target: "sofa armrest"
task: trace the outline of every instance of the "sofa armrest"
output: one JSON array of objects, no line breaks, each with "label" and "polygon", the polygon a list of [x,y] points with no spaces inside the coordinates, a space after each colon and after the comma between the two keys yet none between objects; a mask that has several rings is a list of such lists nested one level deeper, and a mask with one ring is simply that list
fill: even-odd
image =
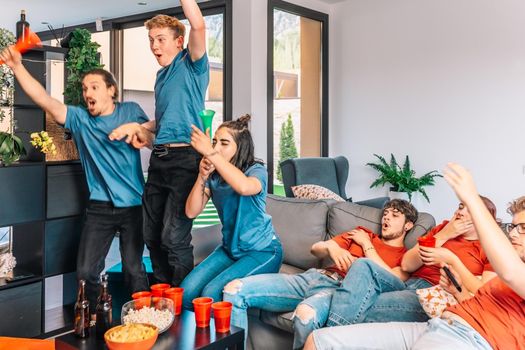
[{"label": "sofa armrest", "polygon": [[222,231],[221,233],[222,226],[223,225],[219,224],[214,225],[195,229],[192,230],[192,244],[194,248],[194,261],[195,265],[199,264],[203,260],[219,245],[222,243]]},{"label": "sofa armrest", "polygon": [[383,209],[384,205],[391,199],[388,197],[376,197],[378,198],[374,198],[366,200],[354,202],[356,204],[358,204],[376,208],[381,209]]}]

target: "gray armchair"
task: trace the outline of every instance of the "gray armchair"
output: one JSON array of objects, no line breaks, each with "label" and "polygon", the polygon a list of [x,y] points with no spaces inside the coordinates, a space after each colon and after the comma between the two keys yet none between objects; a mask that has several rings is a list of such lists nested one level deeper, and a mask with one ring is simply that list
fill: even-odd
[{"label": "gray armchair", "polygon": [[[348,159],[343,156],[338,156],[333,158],[325,157],[299,158],[294,158],[286,160],[280,163],[285,193],[287,197],[294,197],[291,187],[304,184],[312,184],[321,186],[326,188],[337,194],[348,201],[353,201],[346,194],[345,189],[349,171],[349,166]],[[388,197],[380,197],[359,202],[355,203],[378,208],[382,208],[389,199]]]}]

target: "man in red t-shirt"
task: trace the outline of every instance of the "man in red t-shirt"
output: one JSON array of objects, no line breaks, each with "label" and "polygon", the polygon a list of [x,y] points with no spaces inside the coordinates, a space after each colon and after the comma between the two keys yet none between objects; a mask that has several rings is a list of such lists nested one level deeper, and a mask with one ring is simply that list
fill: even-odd
[{"label": "man in red t-shirt", "polygon": [[381,232],[380,236],[361,226],[351,231],[343,233],[330,240],[315,243],[311,249],[311,253],[321,259],[329,257],[335,264],[325,269],[310,269],[303,273],[294,275],[282,274],[261,274],[232,281],[224,288],[224,300],[232,302],[233,306],[231,320],[232,324],[247,330],[247,307],[254,307],[275,312],[295,311],[294,318],[294,348],[301,348],[312,330],[324,326],[330,307],[331,297],[354,264],[362,258],[372,261],[397,279],[406,279],[407,275],[401,271],[400,264],[405,251],[404,238],[407,232],[413,227],[418,215],[417,211],[409,202],[401,200],[390,200],[383,209]]},{"label": "man in red t-shirt", "polygon": [[[359,284],[343,282],[341,286],[333,296],[330,311],[326,325],[332,327],[359,323],[376,322],[425,322],[428,317],[421,306],[417,297],[416,290],[438,284],[440,276],[440,263],[447,263],[459,272],[467,290],[473,293],[487,281],[496,276],[480,245],[475,228],[471,220],[470,214],[465,206],[461,202],[450,222],[446,221],[430,230],[427,235],[436,239],[435,248],[421,247],[417,244],[404,255],[401,265],[403,271],[409,273],[413,272],[412,276],[405,282],[391,274],[387,274],[374,263],[366,260],[356,262],[347,277],[350,281],[359,280]],[[480,197],[495,219],[496,212],[494,204],[488,198]],[[482,280],[477,279],[476,275],[482,275]]]},{"label": "man in red t-shirt", "polygon": [[479,288],[473,297],[467,290],[467,285],[461,280],[460,273],[450,266],[450,270],[455,277],[458,288],[450,280],[444,269],[440,269],[440,284],[459,301],[457,305],[447,308],[441,316],[432,319],[427,323],[408,322],[368,323],[340,327],[326,328],[313,332],[305,345],[304,350],[341,349],[464,349],[501,350],[514,349],[525,350],[525,270],[523,247],[525,243],[525,197],[521,197],[510,203],[508,211],[513,215],[512,223],[505,227],[511,239],[512,245],[498,226],[493,216],[478,195],[470,174],[462,167],[451,162],[445,173],[445,178],[472,213],[472,220],[478,229],[477,234],[487,256],[498,275]]}]

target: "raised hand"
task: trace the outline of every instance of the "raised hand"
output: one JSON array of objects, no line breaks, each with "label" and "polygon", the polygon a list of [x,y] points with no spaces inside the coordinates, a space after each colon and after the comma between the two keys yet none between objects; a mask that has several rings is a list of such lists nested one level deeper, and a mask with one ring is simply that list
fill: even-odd
[{"label": "raised hand", "polygon": [[18,51],[14,49],[14,45],[11,45],[0,52],[0,61],[3,61],[9,68],[13,69],[13,68],[21,63],[22,56],[21,55]]},{"label": "raised hand", "polygon": [[202,132],[199,128],[192,124],[191,145],[196,151],[205,156],[213,152],[213,147],[210,139],[209,132],[209,128],[206,133],[206,134]]},{"label": "raised hand", "polygon": [[455,192],[458,197],[462,202],[467,203],[473,199],[479,196],[474,182],[470,172],[460,165],[455,163],[448,163],[444,171],[444,178],[449,184]]}]

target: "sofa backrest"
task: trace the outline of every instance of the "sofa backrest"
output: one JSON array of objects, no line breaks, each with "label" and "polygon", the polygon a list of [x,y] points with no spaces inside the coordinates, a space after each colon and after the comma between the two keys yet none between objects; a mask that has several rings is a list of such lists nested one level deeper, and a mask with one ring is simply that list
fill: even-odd
[{"label": "sofa backrest", "polygon": [[[348,202],[339,202],[332,205],[328,213],[327,230],[329,236],[333,237],[339,234],[350,230],[358,226],[363,226],[368,228],[374,232],[380,233],[382,210],[375,208]],[[410,248],[414,246],[418,237],[426,233],[431,228],[435,226],[435,219],[429,213],[420,212],[417,220],[414,226],[407,234],[404,241],[406,247]]]},{"label": "sofa backrest", "polygon": [[[311,246],[317,241],[329,239],[341,233],[352,229],[358,226],[364,226],[375,232],[380,232],[382,210],[349,202],[337,202],[330,200],[311,200],[281,197],[268,194],[267,201],[267,211],[272,217],[273,224],[282,242],[284,254],[283,263],[305,270],[312,267],[319,267],[322,263],[310,253]],[[422,235],[435,225],[435,219],[429,213],[420,213],[414,228],[406,235],[405,244],[410,249],[416,242],[418,237]]]}]

